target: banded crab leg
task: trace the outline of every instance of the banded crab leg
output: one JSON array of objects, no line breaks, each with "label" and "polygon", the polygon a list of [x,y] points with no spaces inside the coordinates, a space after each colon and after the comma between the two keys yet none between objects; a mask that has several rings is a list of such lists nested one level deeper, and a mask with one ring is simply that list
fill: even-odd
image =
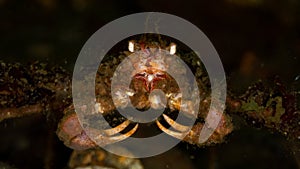
[{"label": "banded crab leg", "polygon": [[[156,122],[156,123],[159,128],[160,129],[167,134],[174,137],[178,139],[183,139],[188,133],[190,129],[190,127],[183,125],[180,124],[176,122],[169,117],[167,115],[163,114],[163,117],[169,125],[175,129],[177,131],[173,131],[164,127],[157,119]],[[178,131],[180,132],[177,132]]]},{"label": "banded crab leg", "polygon": [[[134,128],[127,132],[128,133],[116,135],[117,134],[125,129],[130,123],[130,121],[128,119],[121,124],[113,128],[104,130],[103,133],[106,133],[103,135],[101,134],[96,137],[96,141],[97,139],[101,139],[101,143],[104,140],[106,140],[110,142],[111,143],[118,142],[123,140],[129,137],[135,133],[138,128],[138,124],[136,124]],[[115,135],[117,136],[112,136]],[[105,135],[107,136],[104,136]]]},{"label": "banded crab leg", "polygon": [[189,130],[190,128],[188,126],[182,125],[176,122],[172,119],[171,118],[164,114],[163,115],[163,116],[166,121],[171,126],[175,129],[181,132],[185,132]]},{"label": "banded crab leg", "polygon": [[104,132],[105,134],[110,136],[113,135],[114,135],[120,132],[126,128],[131,123],[129,122],[131,121],[127,120],[125,121],[119,125],[113,128],[104,130]]},{"label": "banded crab leg", "polygon": [[203,127],[207,127],[202,123],[198,122],[195,124],[190,128],[181,124],[179,124],[166,115],[163,114],[163,117],[165,120],[175,131],[168,129],[161,124],[157,119],[156,123],[160,130],[161,130],[167,134],[175,138],[182,140],[191,144],[197,144],[198,146],[203,145],[209,145],[213,143],[220,143],[224,140],[225,136],[232,132],[233,128],[233,125],[229,116],[225,114],[222,114],[221,119],[217,127],[207,141],[203,143],[204,142],[199,142],[200,140],[199,141],[200,134],[203,128]]}]

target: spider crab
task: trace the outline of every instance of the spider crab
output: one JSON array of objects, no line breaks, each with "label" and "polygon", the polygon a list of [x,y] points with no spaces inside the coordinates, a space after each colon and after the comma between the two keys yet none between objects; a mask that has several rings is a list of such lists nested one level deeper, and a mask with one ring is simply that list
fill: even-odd
[{"label": "spider crab", "polygon": [[[165,109],[164,113],[152,122],[157,129],[173,137],[187,142],[191,144],[206,145],[222,142],[225,136],[233,130],[231,119],[226,114],[222,114],[220,122],[214,132],[206,142],[200,144],[198,140],[201,130],[204,125],[204,120],[208,113],[208,109],[211,101],[208,77],[203,65],[198,57],[195,57],[195,53],[190,51],[190,49],[183,45],[176,46],[181,43],[164,36],[156,36],[153,34],[147,34],[134,40],[124,40],[127,44],[121,43],[122,52],[117,56],[108,54],[106,59],[100,64],[96,77],[95,89],[96,99],[95,111],[91,113],[92,117],[99,115],[104,116],[112,128],[105,130],[97,137],[103,145],[111,144],[115,142],[121,141],[135,134],[140,127],[140,123],[136,123],[120,115],[115,108],[127,109],[129,107],[143,111],[151,108],[155,110]],[[72,105],[64,111],[65,116],[60,122],[57,133],[60,138],[68,146],[74,149],[85,149],[98,146],[97,144],[87,136],[86,130],[83,130],[80,124],[73,105]],[[200,96],[199,111],[195,112],[190,109],[194,102],[187,100],[184,105],[181,105],[182,95],[177,83],[178,80],[184,82],[184,87],[189,88],[189,79],[185,76],[186,68],[179,64],[176,59],[172,59],[175,54],[187,64],[195,76],[199,90],[199,98]],[[117,72],[118,66],[126,57],[133,66],[132,77],[128,87],[119,84],[111,89],[112,81],[112,77],[116,77],[119,81],[126,80],[121,72],[126,72],[127,66],[123,64],[121,71]],[[192,127],[177,123],[174,119],[180,109],[188,119],[191,115],[197,119],[195,123]],[[175,79],[169,74],[165,72],[169,72],[180,74],[181,79]],[[177,69],[169,69],[171,64]],[[162,50],[168,51],[162,55]],[[191,98],[194,92],[190,91]],[[217,115],[223,112],[215,112]],[[125,45],[127,49],[123,49]],[[116,49],[110,50],[115,51]]]}]

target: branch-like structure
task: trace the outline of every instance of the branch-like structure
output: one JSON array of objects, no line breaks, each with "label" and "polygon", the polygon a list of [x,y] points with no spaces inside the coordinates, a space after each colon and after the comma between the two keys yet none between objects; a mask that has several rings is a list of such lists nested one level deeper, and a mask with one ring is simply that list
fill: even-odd
[{"label": "branch-like structure", "polygon": [[241,96],[235,98],[233,97],[228,98],[227,103],[227,107],[230,113],[233,113],[243,117],[248,123],[255,127],[264,127],[269,129],[275,132],[278,132],[284,135],[289,139],[298,140],[300,139],[300,112],[297,106],[297,98],[293,91],[288,91],[278,79],[274,79],[274,83],[268,84],[264,83],[260,81],[253,85],[249,87],[247,91]]},{"label": "branch-like structure", "polygon": [[25,117],[23,116],[28,116],[36,114],[39,114],[43,112],[44,107],[40,104],[35,104],[37,105],[32,105],[24,106],[17,108],[4,108],[0,109],[0,121],[2,121],[6,119],[16,118]]},{"label": "branch-like structure", "polygon": [[0,61],[0,122],[7,119],[18,118],[35,114],[43,114],[48,117],[57,118],[63,117],[57,112],[62,111],[70,104],[71,98],[70,92],[71,82],[70,75],[63,69],[59,67],[50,67],[45,64],[35,62],[26,66],[17,63],[15,64],[8,64]]},{"label": "branch-like structure", "polygon": [[[63,114],[71,104],[71,75],[61,68],[52,67],[36,62],[30,65],[24,67],[19,64],[8,64],[1,62],[0,67],[0,121],[13,118],[19,118],[36,114],[42,114],[46,116],[48,120],[56,122],[62,118],[58,126],[58,135],[66,145],[75,149],[84,149],[97,146],[94,142],[90,140],[82,129],[75,114],[69,113]],[[205,145],[208,145],[222,142],[227,135],[231,132],[234,127],[230,117],[231,113],[242,117],[254,127],[264,127],[276,132],[281,133],[289,139],[299,141],[300,135],[300,114],[296,106],[296,97],[283,86],[281,82],[275,80],[271,85],[260,82],[252,86],[241,96],[236,96],[233,94],[229,94],[226,104],[226,113],[222,119],[217,129],[213,134]],[[183,140],[191,143],[195,143],[198,135],[203,125],[198,122],[192,129],[192,130]]]}]

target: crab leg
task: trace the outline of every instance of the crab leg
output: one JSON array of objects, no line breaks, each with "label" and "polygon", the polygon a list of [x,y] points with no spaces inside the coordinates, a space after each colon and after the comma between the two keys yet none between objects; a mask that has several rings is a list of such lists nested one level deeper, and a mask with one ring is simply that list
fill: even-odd
[{"label": "crab leg", "polygon": [[191,129],[190,128],[190,127],[183,125],[180,124],[176,122],[172,119],[166,115],[164,113],[163,116],[167,123],[175,129],[181,132],[185,132]]},{"label": "crab leg", "polygon": [[[136,124],[135,127],[128,132],[124,134],[117,135],[117,136],[110,137],[106,137],[107,140],[114,142],[118,142],[123,140],[129,137],[135,133],[138,127],[138,124]],[[100,135],[99,137],[103,139],[103,136]]]},{"label": "crab leg", "polygon": [[156,123],[159,128],[164,132],[169,135],[174,137],[178,139],[183,139],[187,133],[182,132],[184,133],[182,133],[170,130],[166,128],[157,120],[156,119]]},{"label": "crab leg", "polygon": [[104,130],[104,133],[109,136],[114,135],[125,129],[130,123],[130,122],[131,121],[127,120],[125,121],[119,125],[113,128]]}]

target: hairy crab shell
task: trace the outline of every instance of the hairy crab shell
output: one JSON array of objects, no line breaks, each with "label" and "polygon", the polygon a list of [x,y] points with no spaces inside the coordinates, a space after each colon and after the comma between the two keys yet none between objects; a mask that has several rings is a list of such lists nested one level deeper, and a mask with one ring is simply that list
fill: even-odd
[{"label": "hairy crab shell", "polygon": [[[154,121],[159,130],[176,138],[181,139],[193,144],[199,144],[197,139],[203,126],[203,122],[208,113],[208,109],[210,104],[210,85],[207,73],[200,59],[196,57],[194,52],[177,40],[164,36],[153,34],[147,34],[125,40],[114,46],[100,65],[96,77],[96,84],[95,88],[96,100],[95,110],[91,112],[91,116],[103,115],[112,128],[102,132],[102,134],[97,137],[103,145],[123,140],[132,135],[138,130],[139,124],[137,123],[119,137],[114,135],[129,127],[132,122],[121,115],[116,111],[116,107],[125,109],[129,107],[143,111],[150,108],[157,109],[165,108],[164,114]],[[77,149],[81,147],[85,148],[94,147],[95,143],[88,138],[82,129],[70,137],[69,131],[65,130],[70,126],[80,124],[72,118],[64,118],[60,124],[62,129],[58,130],[58,134],[62,140],[68,140],[64,143],[70,147]],[[227,115],[223,114],[215,133],[211,137],[210,142],[221,142],[224,136],[231,132],[233,128],[230,119]],[[185,76],[186,68],[179,64],[179,61],[173,58],[175,53],[187,64],[193,73],[196,79],[199,92],[199,96],[195,96],[196,92],[190,89],[190,79]],[[186,99],[185,104],[181,104],[183,97],[176,80],[183,82],[184,86],[190,97],[201,97],[200,106],[197,112],[192,111],[191,108],[195,103]],[[177,115],[179,110],[183,111],[188,119],[191,115],[197,118],[196,124],[188,131],[189,126],[176,123],[173,119]],[[124,81],[128,81],[128,77],[123,77],[124,73],[130,74],[132,78],[128,87]],[[116,78],[121,82],[112,88],[112,77]],[[180,79],[174,79],[168,72],[171,72],[179,75]],[[171,130],[164,126],[163,120],[176,131]],[[124,50],[117,57],[115,52]],[[133,69],[129,69],[131,63]],[[72,110],[74,114],[74,109],[72,108],[67,111]],[[168,52],[162,54],[163,50]],[[127,58],[128,62],[123,63]],[[69,117],[71,113],[66,113]]]}]

